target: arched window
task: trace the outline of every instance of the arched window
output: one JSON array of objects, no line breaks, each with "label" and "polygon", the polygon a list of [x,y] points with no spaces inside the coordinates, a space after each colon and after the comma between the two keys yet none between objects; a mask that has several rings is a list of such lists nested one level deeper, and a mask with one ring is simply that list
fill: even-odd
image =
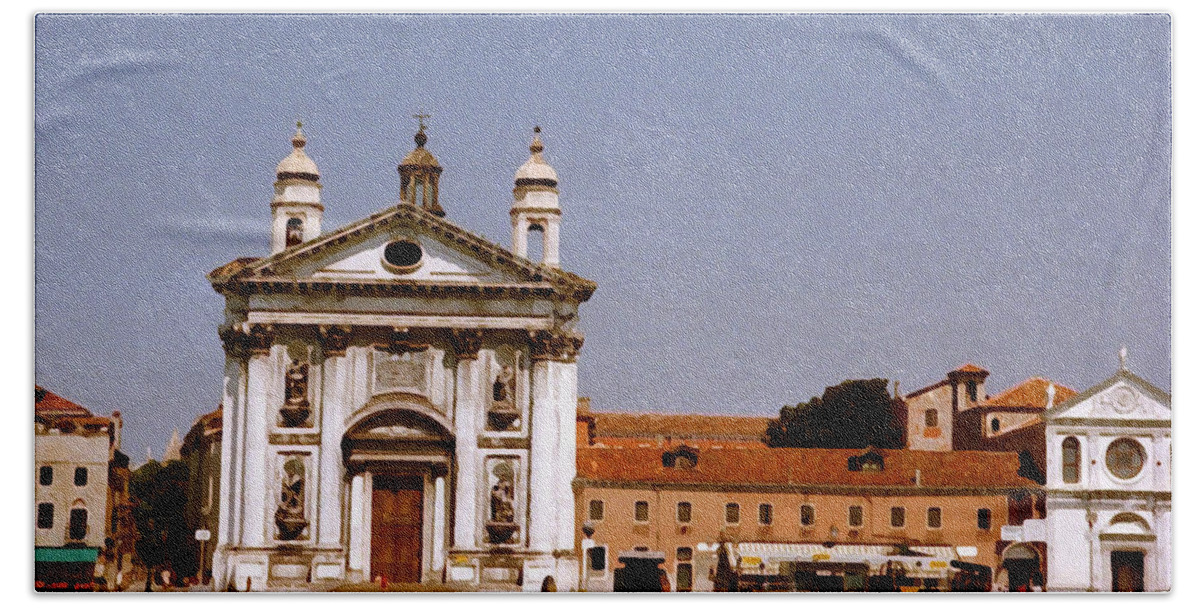
[{"label": "arched window", "polygon": [[72,540],[83,540],[87,534],[88,526],[88,513],[81,500],[76,500],[69,514],[69,538]]},{"label": "arched window", "polygon": [[539,224],[530,224],[527,236],[527,259],[540,263],[544,261],[544,243],[545,231],[544,227]]},{"label": "arched window", "polygon": [[999,418],[992,418],[990,425],[992,432],[999,432],[1001,424]]},{"label": "arched window", "polygon": [[286,230],[286,240],[285,245],[289,247],[300,244],[303,240],[303,223],[301,219],[293,217],[287,221]]},{"label": "arched window", "polygon": [[1078,483],[1080,478],[1080,445],[1078,440],[1074,437],[1068,437],[1062,441],[1061,453],[1062,459],[1062,478],[1064,483]]}]

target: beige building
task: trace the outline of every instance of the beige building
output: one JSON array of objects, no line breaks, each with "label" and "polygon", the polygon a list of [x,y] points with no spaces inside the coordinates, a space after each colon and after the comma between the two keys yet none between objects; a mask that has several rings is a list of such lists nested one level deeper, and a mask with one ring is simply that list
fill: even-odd
[{"label": "beige building", "polygon": [[[180,456],[188,466],[188,495],[185,519],[194,531],[207,531],[208,540],[200,540],[202,560],[199,568],[203,578],[202,583],[207,583],[211,577],[212,558],[216,544],[212,535],[219,523],[222,421],[223,410],[219,405],[216,410],[199,416],[182,441]],[[179,573],[186,576],[192,573]]]},{"label": "beige building", "polygon": [[89,584],[94,577],[103,577],[107,584],[115,584],[118,572],[127,572],[132,564],[133,544],[131,509],[128,496],[128,459],[120,450],[121,417],[118,411],[110,417],[97,417],[89,410],[41,387],[35,387],[35,562],[39,589],[76,589],[79,584]]},{"label": "beige building", "polygon": [[[631,414],[580,413],[576,490],[577,547],[582,557],[582,588],[595,591],[611,590],[619,553],[632,550],[662,551],[673,591],[712,590],[717,543],[791,543],[797,552],[809,548],[847,547],[859,552],[873,548],[918,547],[997,570],[1000,565],[998,546],[1001,526],[1035,516],[1027,497],[1038,486],[1017,474],[1018,458],[1012,453],[930,451],[770,448],[748,436],[746,430],[759,425],[756,419],[715,416],[667,416],[636,415],[646,432],[640,441],[634,436]],[[607,426],[622,436],[608,438],[602,429]],[[669,433],[672,421],[681,427]]]}]

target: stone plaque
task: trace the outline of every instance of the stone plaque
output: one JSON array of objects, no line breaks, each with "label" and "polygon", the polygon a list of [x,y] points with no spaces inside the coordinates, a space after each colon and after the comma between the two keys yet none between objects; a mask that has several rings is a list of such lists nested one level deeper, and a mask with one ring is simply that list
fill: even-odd
[{"label": "stone plaque", "polygon": [[389,353],[382,351],[374,351],[374,373],[373,390],[374,394],[390,392],[405,392],[423,395],[428,395],[428,351],[416,353],[411,352],[402,354]]}]

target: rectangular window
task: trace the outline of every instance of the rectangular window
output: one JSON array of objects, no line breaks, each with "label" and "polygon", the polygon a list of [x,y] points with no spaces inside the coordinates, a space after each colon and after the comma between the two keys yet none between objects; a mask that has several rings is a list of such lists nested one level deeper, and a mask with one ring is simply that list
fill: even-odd
[{"label": "rectangular window", "polygon": [[688,592],[692,590],[693,567],[691,563],[681,563],[676,565],[676,592]]},{"label": "rectangular window", "polygon": [[890,519],[892,527],[904,527],[906,512],[904,507],[892,507],[890,511]]},{"label": "rectangular window", "polygon": [[937,529],[942,527],[942,510],[938,507],[930,507],[927,512],[927,526],[932,529]]},{"label": "rectangular window", "polygon": [[587,561],[589,569],[595,571],[604,571],[607,569],[606,554],[606,547],[602,546],[599,546],[588,549],[587,554]]},{"label": "rectangular window", "polygon": [[691,561],[693,553],[692,547],[678,547],[676,554],[676,561],[686,562],[687,561]]},{"label": "rectangular window", "polygon": [[982,508],[977,510],[977,516],[978,528],[982,530],[990,530],[992,517],[991,510],[986,508]]},{"label": "rectangular window", "polygon": [[635,504],[635,512],[634,517],[636,522],[645,522],[649,521],[649,509],[648,502],[644,501],[637,501]]},{"label": "rectangular window", "polygon": [[859,505],[849,506],[848,515],[848,525],[852,527],[861,527],[863,524],[863,507]]},{"label": "rectangular window", "polygon": [[925,427],[936,427],[938,424],[938,413],[936,409],[927,409],[925,412]]},{"label": "rectangular window", "polygon": [[39,503],[37,511],[37,527],[40,529],[49,529],[53,527],[54,515],[54,507],[52,503]]},{"label": "rectangular window", "polygon": [[692,505],[688,502],[679,502],[677,505],[677,521],[681,523],[687,523],[691,522],[692,514]]},{"label": "rectangular window", "polygon": [[802,505],[800,509],[800,522],[802,526],[812,526],[815,522],[815,508],[811,505]]},{"label": "rectangular window", "polygon": [[87,530],[87,511],[84,509],[72,509],[70,513],[69,534],[69,538],[73,540],[81,540],[86,536]]},{"label": "rectangular window", "polygon": [[39,484],[43,486],[51,485],[53,480],[53,466],[42,466],[39,470]]},{"label": "rectangular window", "polygon": [[725,511],[725,520],[727,524],[736,524],[740,522],[740,505],[737,503],[727,503]]},{"label": "rectangular window", "polygon": [[978,400],[977,385],[975,381],[968,381],[966,385],[968,397],[970,401],[974,402]]},{"label": "rectangular window", "polygon": [[762,503],[759,507],[758,517],[760,525],[771,525],[773,517],[772,504]]},{"label": "rectangular window", "polygon": [[88,479],[88,469],[85,467],[76,467],[74,474],[74,486],[86,486]]},{"label": "rectangular window", "polygon": [[593,521],[599,521],[603,520],[604,510],[604,502],[601,500],[591,500],[589,504],[589,519]]}]

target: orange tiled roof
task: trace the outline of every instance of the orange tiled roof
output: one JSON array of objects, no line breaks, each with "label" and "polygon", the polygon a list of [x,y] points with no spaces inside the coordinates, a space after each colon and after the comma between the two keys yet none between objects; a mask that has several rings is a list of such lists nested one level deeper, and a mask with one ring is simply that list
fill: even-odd
[{"label": "orange tiled roof", "polygon": [[695,469],[665,468],[662,464],[662,449],[581,447],[577,451],[577,475],[583,481],[627,483],[673,483],[706,485],[827,486],[874,487],[915,487],[916,470],[921,470],[921,488],[1037,488],[1035,483],[1017,475],[1019,462],[1017,454],[1006,452],[954,451],[877,450],[884,458],[884,470],[875,472],[848,471],[848,458],[862,454],[864,450],[848,449],[774,448],[766,449],[723,449],[701,448]]},{"label": "orange tiled roof", "polygon": [[[1038,408],[1045,409],[1047,405],[1047,389],[1052,381],[1039,377],[1032,377],[990,398],[981,405],[986,408]],[[1055,383],[1054,405],[1059,404],[1076,395],[1077,391]]]},{"label": "orange tiled roof", "polygon": [[90,410],[42,387],[35,385],[35,415],[50,416],[76,416],[89,417],[93,415]]},{"label": "orange tiled roof", "polygon": [[595,437],[647,437],[668,436],[680,438],[740,438],[757,440],[765,434],[768,422],[773,418],[761,417],[679,414],[669,414],[594,412],[590,414],[595,420]]},{"label": "orange tiled roof", "polygon": [[987,370],[969,363],[968,363],[955,370],[956,372],[973,373],[986,372]]}]

